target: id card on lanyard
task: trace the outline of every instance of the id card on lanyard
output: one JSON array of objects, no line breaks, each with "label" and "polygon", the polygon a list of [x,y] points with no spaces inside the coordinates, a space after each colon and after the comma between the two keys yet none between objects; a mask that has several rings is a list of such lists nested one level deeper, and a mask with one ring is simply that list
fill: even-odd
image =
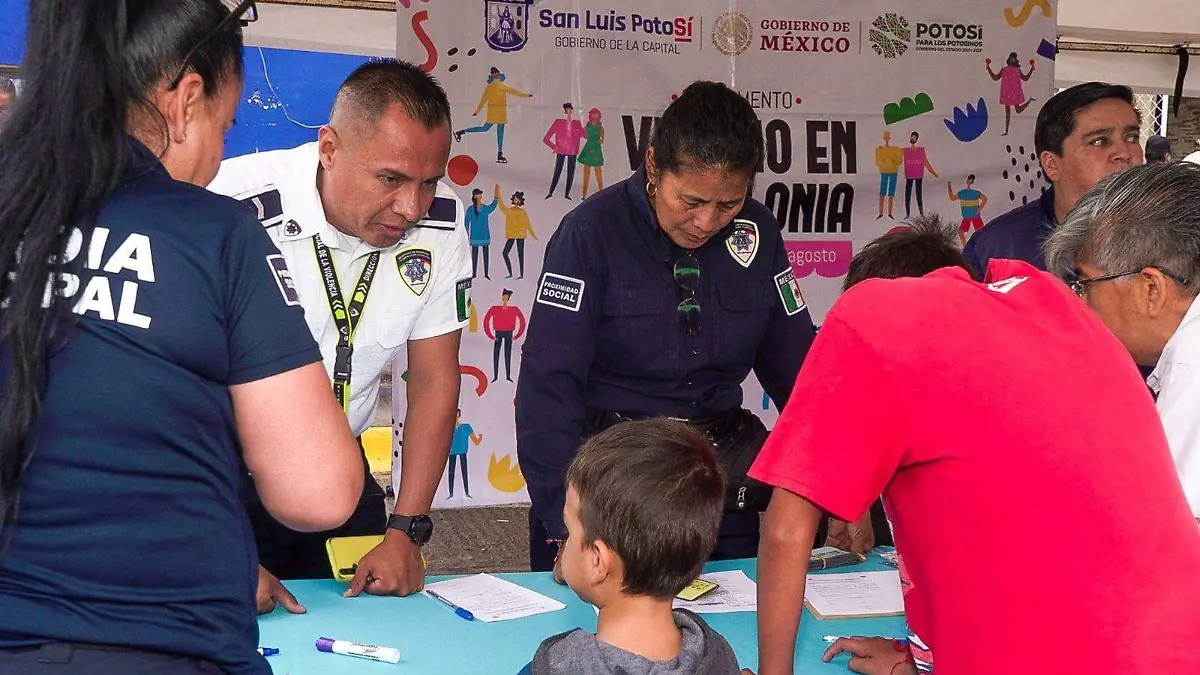
[{"label": "id card on lanyard", "polygon": [[380,255],[378,251],[371,252],[348,303],[344,300],[329,249],[316,234],[313,239],[316,256],[333,319],[339,335],[336,347],[332,381],[335,396],[345,412],[349,413],[350,386],[354,336],[362,315],[369,291],[378,267]]}]

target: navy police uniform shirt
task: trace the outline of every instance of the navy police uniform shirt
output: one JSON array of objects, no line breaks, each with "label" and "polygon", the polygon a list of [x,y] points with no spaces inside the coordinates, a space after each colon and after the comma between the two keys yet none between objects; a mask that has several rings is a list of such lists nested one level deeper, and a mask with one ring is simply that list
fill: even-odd
[{"label": "navy police uniform shirt", "polygon": [[702,417],[741,407],[743,382],[752,369],[778,408],[783,409],[814,335],[814,326],[791,268],[777,220],[762,204],[750,199],[729,225],[694,252],[701,274],[695,296],[701,310],[696,336],[687,335],[677,308],[683,296],[673,277],[673,265],[686,251],[671,242],[659,225],[646,195],[644,169],[594,196],[567,215],[549,242],[524,346],[516,402],[517,449],[535,513],[554,537],[566,536],[562,518],[565,470],[583,439],[586,408],[609,410],[640,416]]},{"label": "navy police uniform shirt", "polygon": [[238,497],[240,451],[229,387],[270,377],[322,359],[306,325],[287,267],[260,224],[237,202],[172,179],[147,148],[134,142],[134,157],[117,192],[103,209],[90,236],[75,232],[66,253],[80,273],[60,281],[78,317],[65,345],[51,356],[35,450],[21,485],[19,516],[10,548],[0,561],[0,649],[64,642],[117,646],[198,657],[236,675],[269,675],[270,667],[256,652],[258,634],[255,607],[257,557],[250,525]]},{"label": "navy police uniform shirt", "polygon": [[964,249],[964,255],[981,278],[992,259],[1007,259],[1024,261],[1042,270],[1046,270],[1042,247],[1047,237],[1054,231],[1056,224],[1054,201],[1054,191],[1052,187],[1044,192],[1040,198],[997,217],[973,235]]}]

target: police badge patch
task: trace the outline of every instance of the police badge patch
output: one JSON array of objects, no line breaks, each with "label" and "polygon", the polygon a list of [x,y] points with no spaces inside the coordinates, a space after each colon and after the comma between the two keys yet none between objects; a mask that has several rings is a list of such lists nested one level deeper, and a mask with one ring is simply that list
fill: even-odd
[{"label": "police badge patch", "polygon": [[430,249],[415,247],[402,249],[396,256],[397,267],[401,278],[407,287],[417,296],[421,296],[430,281],[432,272],[432,253]]},{"label": "police badge patch", "polygon": [[583,295],[586,285],[584,280],[557,274],[546,272],[543,276],[535,302],[575,312],[579,312],[581,308]]},{"label": "police badge patch", "polygon": [[756,256],[759,245],[759,236],[757,224],[752,221],[736,218],[733,222],[733,229],[726,241],[727,247],[734,260],[744,267],[749,268]]}]

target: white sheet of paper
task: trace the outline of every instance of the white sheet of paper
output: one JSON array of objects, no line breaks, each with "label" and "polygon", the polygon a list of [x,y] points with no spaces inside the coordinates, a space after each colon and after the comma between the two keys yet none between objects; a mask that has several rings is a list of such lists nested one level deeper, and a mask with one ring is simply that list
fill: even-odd
[{"label": "white sheet of paper", "polygon": [[713,613],[756,612],[756,583],[740,570],[721,572],[714,572],[700,575],[701,579],[718,584],[717,588],[692,601],[687,601],[676,598],[673,603],[673,607],[687,609],[698,614]]},{"label": "white sheet of paper", "polygon": [[[450,602],[471,612],[478,621],[490,622],[520,618],[564,609],[565,605],[559,601],[503,579],[487,574],[479,574],[471,576],[428,584],[426,588],[432,590]],[[436,598],[430,599],[437,602]]]},{"label": "white sheet of paper", "polygon": [[866,572],[808,575],[805,592],[805,599],[822,618],[833,618],[851,616],[880,616],[902,614],[904,609],[898,570]]}]

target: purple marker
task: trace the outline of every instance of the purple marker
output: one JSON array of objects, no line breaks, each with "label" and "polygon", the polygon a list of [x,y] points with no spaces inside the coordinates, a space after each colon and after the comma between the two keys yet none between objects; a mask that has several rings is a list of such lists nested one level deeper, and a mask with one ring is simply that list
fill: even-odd
[{"label": "purple marker", "polygon": [[400,652],[393,648],[385,647],[321,637],[316,641],[315,646],[319,651],[339,654],[395,664],[400,661]]}]

